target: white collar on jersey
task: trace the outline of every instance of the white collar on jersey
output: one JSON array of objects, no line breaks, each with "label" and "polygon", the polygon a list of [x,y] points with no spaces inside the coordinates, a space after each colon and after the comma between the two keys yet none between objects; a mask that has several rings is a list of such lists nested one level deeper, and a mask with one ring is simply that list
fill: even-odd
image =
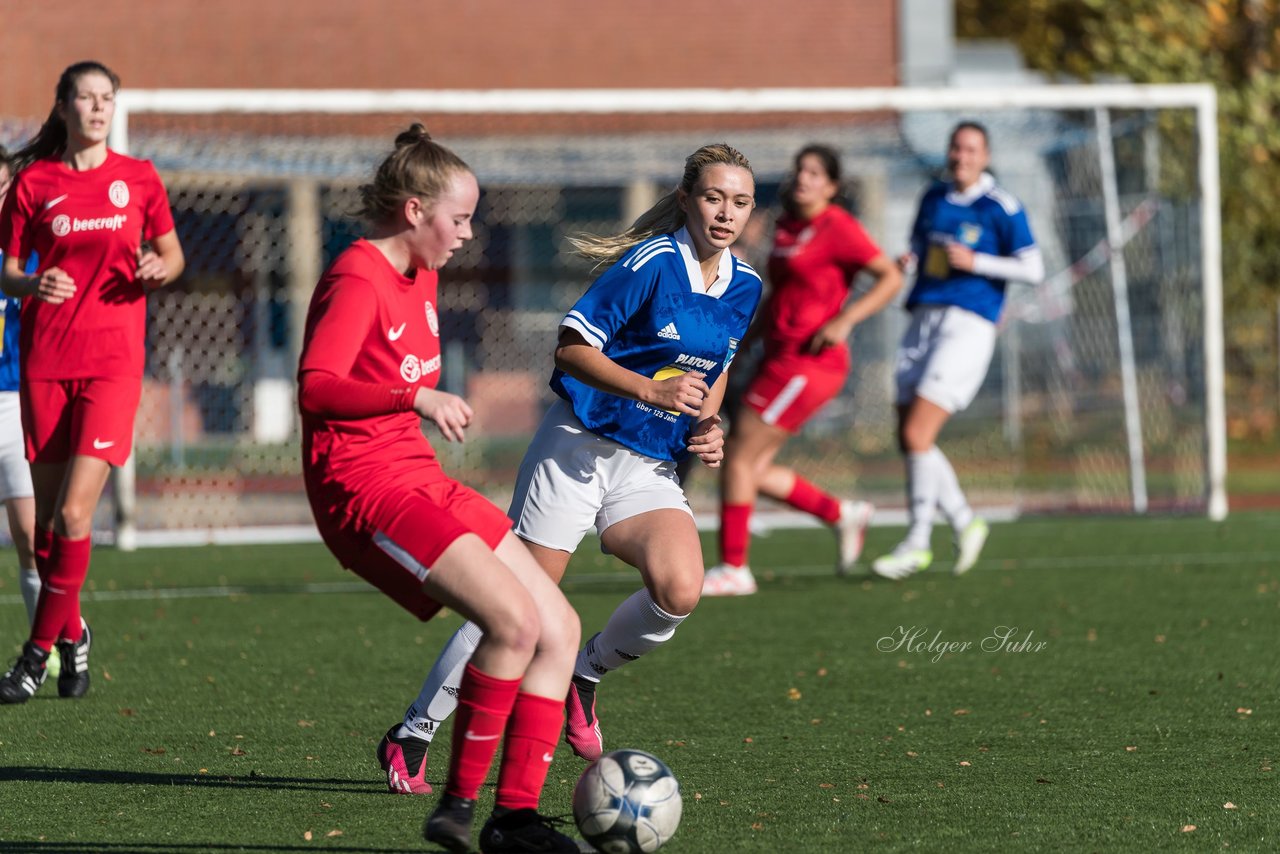
[{"label": "white collar on jersey", "polygon": [[704,289],[701,268],[695,252],[691,237],[686,227],[682,227],[673,235],[685,264],[692,292],[718,298],[724,294],[728,287],[732,278],[733,266],[733,257],[728,248],[721,253],[717,277],[710,287]]},{"label": "white collar on jersey", "polygon": [[969,205],[992,190],[995,186],[995,179],[989,172],[983,172],[975,183],[963,192],[956,191],[953,183],[945,198],[950,203],[960,205]]}]

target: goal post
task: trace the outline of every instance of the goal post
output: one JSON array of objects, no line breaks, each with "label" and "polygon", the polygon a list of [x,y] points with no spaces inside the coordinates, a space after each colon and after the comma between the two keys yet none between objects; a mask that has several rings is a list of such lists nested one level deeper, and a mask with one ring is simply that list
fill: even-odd
[{"label": "goal post", "polygon": [[[1227,514],[1219,172],[1215,90],[1209,85],[1074,85],[1008,88],[371,91],[348,90],[121,90],[112,131],[112,148],[155,161],[170,190],[181,238],[193,264],[176,288],[150,297],[148,380],[135,455],[118,484],[121,542],[161,542],[160,530],[217,531],[256,525],[305,526],[292,381],[305,305],[319,272],[359,231],[345,216],[396,131],[418,118],[474,167],[484,190],[475,239],[442,274],[441,301],[447,384],[477,404],[475,439],[461,448],[439,445],[447,467],[504,502],[521,451],[549,398],[546,382],[556,321],[589,280],[589,268],[563,252],[568,233],[620,228],[677,179],[684,156],[704,142],[726,140],[746,153],[757,173],[760,233],[742,250],[762,268],[778,190],[795,150],[810,141],[831,144],[843,154],[854,191],[856,212],[889,255],[903,251],[916,202],[944,155],[947,131],[960,118],[981,120],[992,130],[993,168],[1002,184],[1022,200],[1047,260],[1048,282],[1037,288],[1012,285],[996,362],[975,406],[955,419],[942,438],[978,503],[1023,512],[1202,512],[1217,520]],[[892,362],[904,313],[888,309],[854,334],[855,367],[847,392],[787,447],[786,456],[826,487],[901,505],[901,465],[892,446]],[[699,473],[689,486],[696,508],[714,509],[713,477]]]}]

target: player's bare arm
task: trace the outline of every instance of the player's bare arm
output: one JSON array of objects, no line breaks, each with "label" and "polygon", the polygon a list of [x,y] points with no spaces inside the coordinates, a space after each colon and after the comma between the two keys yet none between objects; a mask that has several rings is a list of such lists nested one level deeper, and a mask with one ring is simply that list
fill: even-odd
[{"label": "player's bare arm", "polygon": [[810,341],[809,348],[810,353],[817,353],[829,346],[834,346],[846,340],[856,326],[879,312],[893,300],[902,287],[903,275],[898,263],[881,254],[872,259],[863,269],[875,278],[872,285],[864,294],[848,303],[839,313],[817,330]]},{"label": "player's bare arm", "polygon": [[51,304],[60,304],[74,296],[76,289],[74,281],[65,271],[57,267],[51,267],[37,275],[28,275],[23,272],[20,261],[15,258],[6,258],[3,267],[3,281],[0,287],[6,295],[14,297],[32,297]]},{"label": "player's bare arm", "polygon": [[555,358],[556,367],[578,380],[608,393],[638,400],[656,407],[689,415],[698,415],[710,390],[704,381],[705,374],[694,371],[664,380],[654,380],[620,366],[602,352],[589,344],[578,332],[566,328],[561,330]]},{"label": "player's bare arm", "polygon": [[140,248],[138,252],[138,265],[135,278],[146,289],[158,288],[173,282],[185,269],[185,256],[175,231],[172,230],[152,240],[152,248]]}]

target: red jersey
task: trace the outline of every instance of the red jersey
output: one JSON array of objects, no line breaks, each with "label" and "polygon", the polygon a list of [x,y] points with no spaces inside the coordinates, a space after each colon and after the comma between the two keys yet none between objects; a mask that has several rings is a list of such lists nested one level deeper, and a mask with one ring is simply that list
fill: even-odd
[{"label": "red jersey", "polygon": [[20,351],[24,376],[37,380],[130,377],[143,376],[146,310],[144,289],[135,279],[138,249],[143,242],[175,230],[166,192],[153,164],[109,151],[103,164],[88,171],[75,171],[56,158],[37,161],[17,174],[0,218],[0,252],[25,260],[33,250],[38,256],[38,272],[57,266],[74,280],[75,296],[60,305],[30,299],[22,301]]},{"label": "red jersey", "polygon": [[[317,285],[308,313],[298,376],[310,371],[327,373],[341,379],[407,390],[410,399],[418,386],[437,387],[441,366],[436,272],[418,269],[414,278],[404,276],[370,243],[360,239],[336,258]],[[360,515],[375,508],[380,499],[399,494],[426,469],[443,476],[431,444],[422,431],[420,416],[411,410],[347,419],[320,416],[302,411],[304,476],[314,509],[327,517]]]},{"label": "red jersey", "polygon": [[[762,330],[767,353],[800,352],[823,324],[839,313],[847,300],[855,274],[881,252],[856,219],[841,207],[831,205],[811,221],[784,216],[777,222],[774,241],[768,265],[771,288],[764,314],[768,321]],[[817,357],[822,360],[848,362],[847,345],[829,348]]]}]

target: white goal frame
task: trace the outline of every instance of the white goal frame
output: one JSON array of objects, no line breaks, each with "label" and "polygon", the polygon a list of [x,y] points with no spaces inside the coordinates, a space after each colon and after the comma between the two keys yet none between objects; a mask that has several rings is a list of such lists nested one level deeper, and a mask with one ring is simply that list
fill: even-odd
[{"label": "white goal frame", "polygon": [[[1216,521],[1227,517],[1226,440],[1219,163],[1216,92],[1210,84],[1117,85],[1063,85],[996,88],[631,89],[463,90],[272,90],[190,89],[122,90],[117,100],[110,144],[117,151],[128,152],[130,116],[147,113],[210,114],[333,113],[516,114],[773,113],[826,113],[990,110],[1023,108],[1098,110],[1099,120],[1109,120],[1109,109],[1194,109],[1197,124],[1201,211],[1200,229],[1205,371],[1205,474],[1207,515]],[[1127,330],[1122,327],[1120,344],[1135,512],[1146,512],[1146,500],[1141,468],[1142,449],[1133,445],[1137,413],[1131,367],[1123,363]],[[118,474],[117,545],[128,550],[138,544],[131,511],[134,502],[132,458]],[[1109,238],[1119,223],[1112,191],[1106,200]],[[1110,239],[1112,260],[1120,255],[1121,242]],[[1118,323],[1124,323],[1128,308],[1117,303]]]}]

